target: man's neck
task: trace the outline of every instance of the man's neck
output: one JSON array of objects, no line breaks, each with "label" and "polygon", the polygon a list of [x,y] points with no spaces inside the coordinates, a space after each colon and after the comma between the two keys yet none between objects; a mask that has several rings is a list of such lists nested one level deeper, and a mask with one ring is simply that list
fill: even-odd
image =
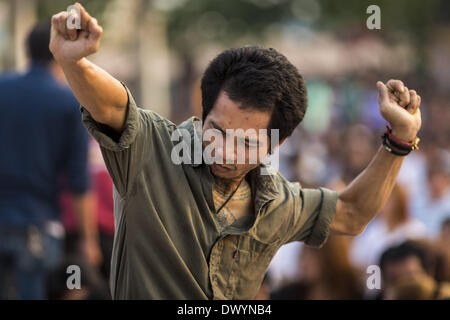
[{"label": "man's neck", "polygon": [[219,188],[222,193],[226,194],[234,191],[245,177],[245,175],[237,178],[227,179],[215,176],[214,176],[216,187]]}]

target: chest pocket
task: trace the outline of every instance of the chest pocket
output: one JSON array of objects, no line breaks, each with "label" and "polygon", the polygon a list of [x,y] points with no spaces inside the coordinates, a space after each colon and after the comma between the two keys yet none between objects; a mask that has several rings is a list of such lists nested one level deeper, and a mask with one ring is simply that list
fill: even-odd
[{"label": "chest pocket", "polygon": [[271,260],[280,246],[278,241],[274,243],[265,243],[254,238],[248,235],[241,235],[236,256],[237,264],[239,267],[237,271],[237,280],[235,296],[239,299],[253,299],[259,289]]}]

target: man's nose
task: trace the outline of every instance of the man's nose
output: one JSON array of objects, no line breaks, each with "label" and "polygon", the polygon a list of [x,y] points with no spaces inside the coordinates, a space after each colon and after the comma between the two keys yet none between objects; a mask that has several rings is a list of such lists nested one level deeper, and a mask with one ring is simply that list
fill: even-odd
[{"label": "man's nose", "polygon": [[219,157],[223,158],[224,164],[235,164],[236,158],[235,152],[234,143],[233,139],[229,138],[230,139],[224,139],[224,144],[223,142],[222,148],[219,148]]}]

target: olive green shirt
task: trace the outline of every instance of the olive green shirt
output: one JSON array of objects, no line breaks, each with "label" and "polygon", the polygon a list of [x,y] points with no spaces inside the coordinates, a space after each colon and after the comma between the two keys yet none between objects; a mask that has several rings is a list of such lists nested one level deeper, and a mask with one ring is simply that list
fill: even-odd
[{"label": "olive green shirt", "polygon": [[178,142],[171,139],[172,133],[179,128],[189,130],[192,146],[195,139],[201,139],[201,122],[194,116],[178,126],[151,111],[138,108],[128,88],[128,105],[125,129],[120,135],[115,134],[105,126],[93,120],[88,111],[81,107],[83,121],[88,130],[100,145],[105,162],[113,183],[115,234],[111,266],[110,287],[113,299],[252,299],[257,293],[269,264],[276,252],[283,244],[294,241],[304,241],[307,245],[319,247],[326,241],[336,210],[337,193],[326,189],[302,189],[298,183],[289,183],[281,174],[261,175],[259,166],[246,176],[250,186],[255,211],[250,215],[239,219],[229,227],[223,229],[216,214],[212,193],[214,179],[207,164],[174,164],[171,158],[172,149]]}]

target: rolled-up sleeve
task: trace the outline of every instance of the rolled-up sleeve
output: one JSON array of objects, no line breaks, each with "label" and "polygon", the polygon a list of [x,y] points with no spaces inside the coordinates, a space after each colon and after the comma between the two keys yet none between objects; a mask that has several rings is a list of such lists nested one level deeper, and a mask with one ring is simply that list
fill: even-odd
[{"label": "rolled-up sleeve", "polygon": [[324,188],[317,189],[300,189],[300,198],[299,200],[300,214],[294,213],[289,238],[287,242],[298,241],[302,241],[307,245],[320,248],[327,240],[330,230],[331,224],[336,214],[336,207],[338,196],[337,192]]},{"label": "rolled-up sleeve", "polygon": [[124,86],[128,95],[128,101],[126,119],[123,132],[120,135],[115,133],[112,129],[94,120],[88,110],[81,106],[80,108],[82,115],[82,120],[88,131],[95,139],[99,144],[102,147],[111,151],[117,152],[122,151],[130,147],[131,144],[135,141],[139,128],[139,113],[138,108],[128,88]]},{"label": "rolled-up sleeve", "polygon": [[162,136],[167,137],[168,134],[163,135],[163,132],[167,132],[171,124],[168,120],[163,118],[151,111],[138,108],[129,89],[124,85],[128,95],[128,101],[124,130],[119,134],[107,126],[94,120],[88,110],[81,106],[82,120],[88,131],[94,138],[99,143],[104,161],[109,173],[118,192],[123,196],[127,193],[144,164],[151,160],[151,155],[162,151],[153,148],[160,148],[165,144],[160,141]]}]

